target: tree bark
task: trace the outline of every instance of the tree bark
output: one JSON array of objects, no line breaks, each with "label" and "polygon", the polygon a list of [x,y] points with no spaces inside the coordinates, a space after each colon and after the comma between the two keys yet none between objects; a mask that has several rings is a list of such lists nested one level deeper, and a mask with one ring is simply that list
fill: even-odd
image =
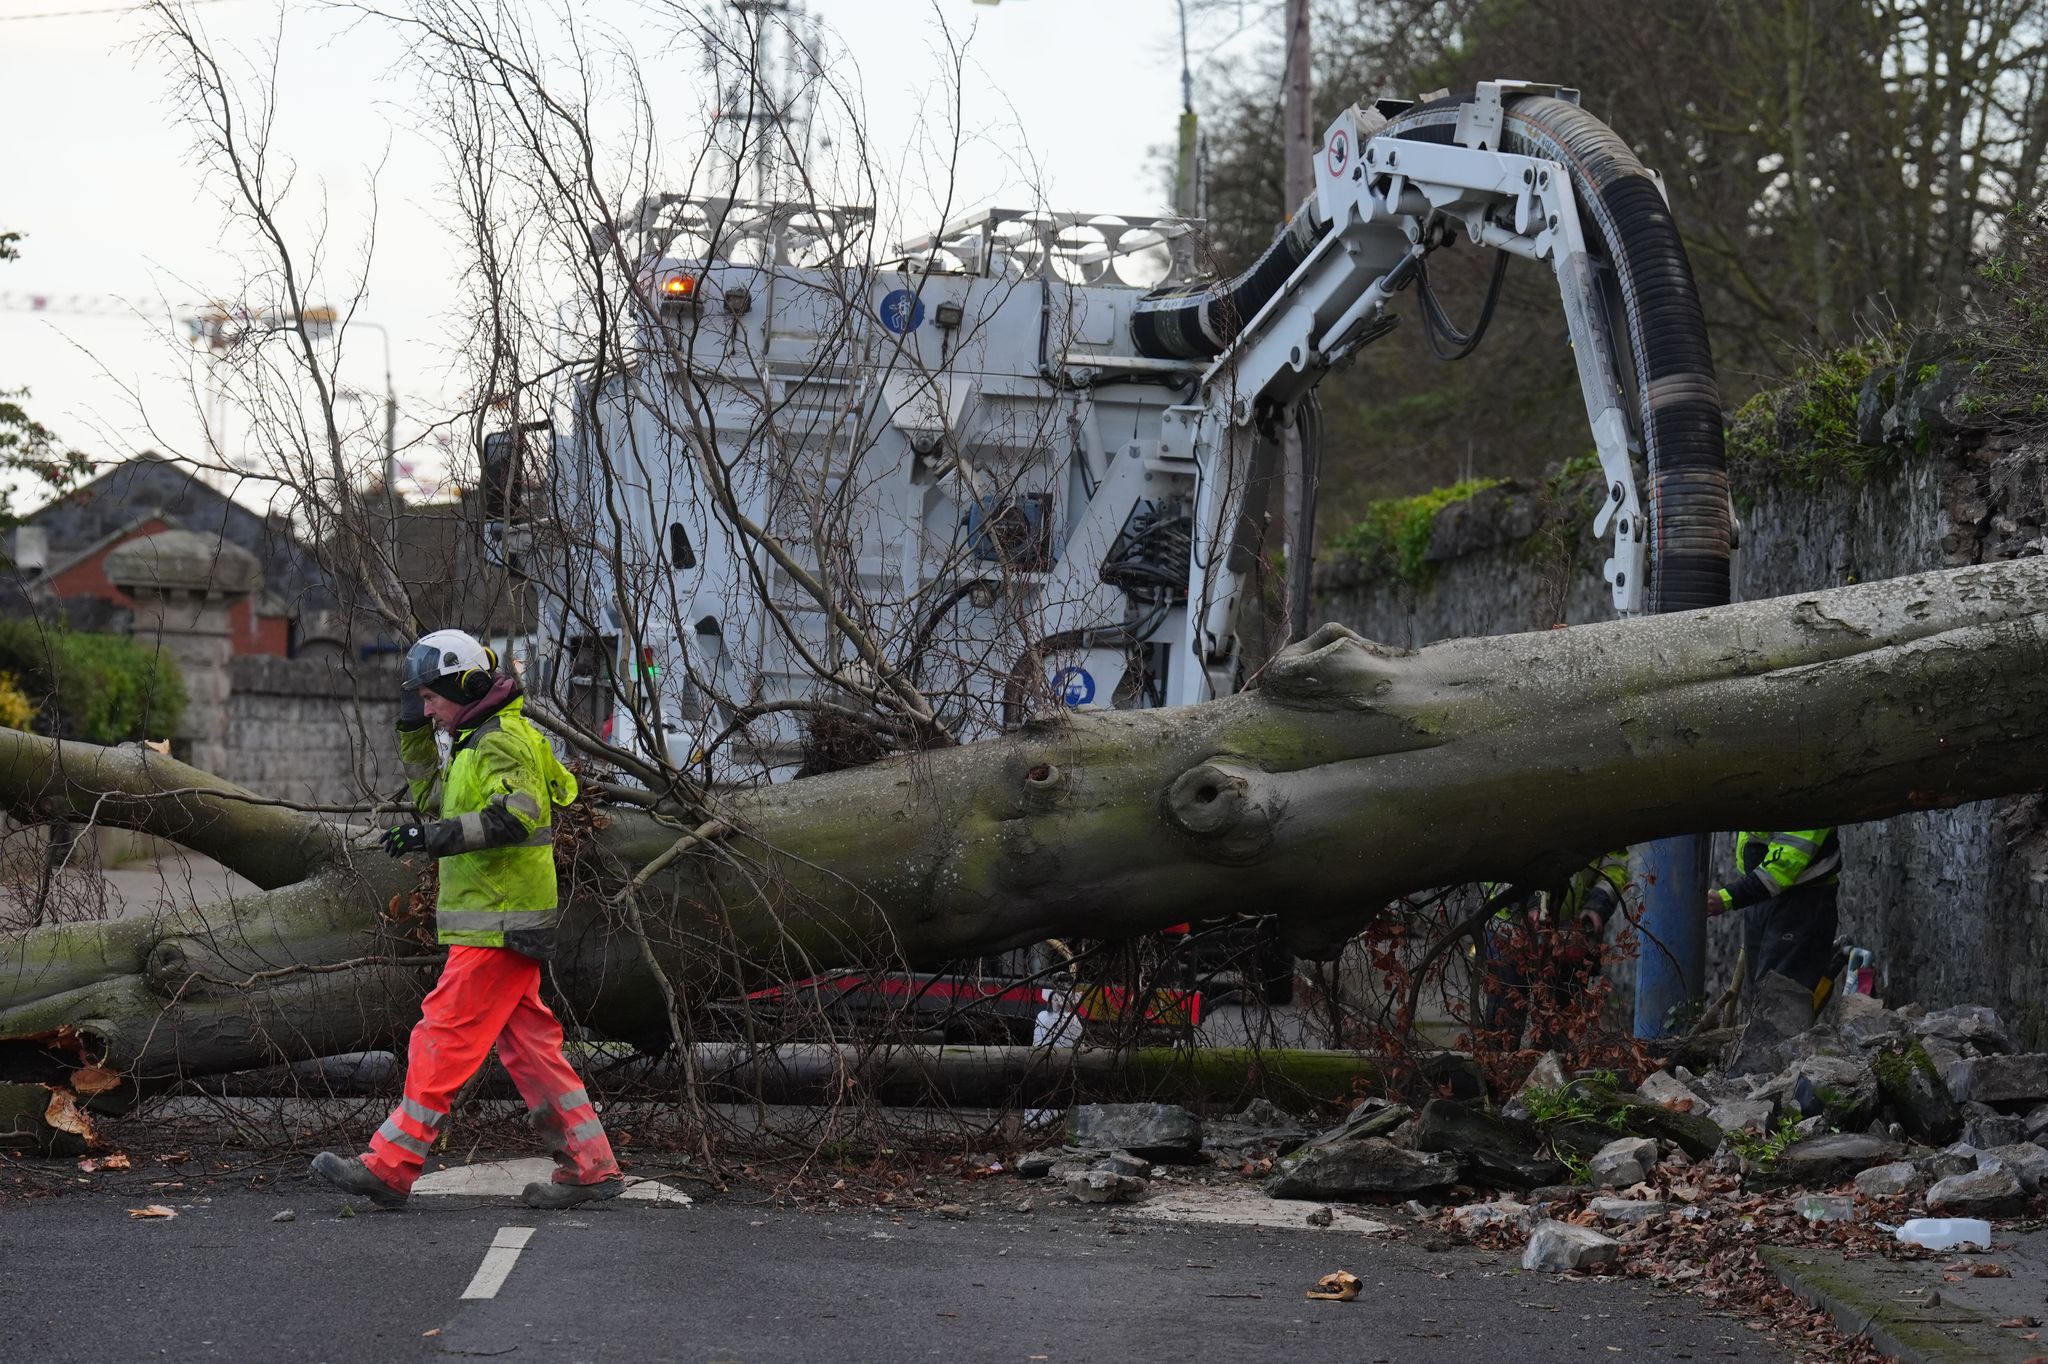
[{"label": "tree bark", "polygon": [[[568,838],[567,904],[552,983],[583,1024],[642,1043],[667,1037],[667,1012],[649,958],[684,997],[841,966],[934,962],[1064,935],[1114,939],[1228,911],[1272,912],[1304,955],[1330,954],[1394,896],[1466,880],[1553,878],[1612,846],[1707,829],[1840,824],[2038,788],[2048,730],[2048,559],[1964,569],[1690,613],[1395,651],[1330,625],[1276,657],[1255,691],[1193,708],[1070,714],[1000,739],[733,795],[724,813],[736,832],[672,861],[638,893],[651,953],[625,931],[614,898],[628,877],[673,846],[681,830],[630,808]],[[238,802],[225,784],[157,759],[0,732],[0,795],[18,805],[60,790],[72,808],[189,843],[276,890],[178,918],[38,929],[8,944],[0,978],[0,1079],[32,1079],[93,1059],[144,1081],[374,1046],[403,1032],[424,982],[422,921],[391,920],[422,872],[361,851],[312,816]],[[267,971],[345,962],[361,966],[240,981]],[[169,782],[212,792],[149,799]]]}]

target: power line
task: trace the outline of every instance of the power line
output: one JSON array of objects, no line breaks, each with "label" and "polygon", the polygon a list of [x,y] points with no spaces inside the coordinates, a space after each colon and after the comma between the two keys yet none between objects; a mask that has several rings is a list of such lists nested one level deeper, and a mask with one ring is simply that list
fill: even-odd
[{"label": "power line", "polygon": [[[11,22],[136,13],[143,9],[143,4],[43,11],[24,14],[0,15],[0,22]],[[185,5],[225,3],[229,0],[180,0]]]}]

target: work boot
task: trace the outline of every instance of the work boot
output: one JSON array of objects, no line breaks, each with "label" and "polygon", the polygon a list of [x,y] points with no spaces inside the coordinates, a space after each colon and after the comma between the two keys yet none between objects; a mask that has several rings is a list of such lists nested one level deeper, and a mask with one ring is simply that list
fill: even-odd
[{"label": "work boot", "polygon": [[529,1207],[546,1210],[562,1210],[588,1202],[610,1199],[622,1193],[625,1186],[623,1177],[615,1175],[595,1182],[582,1184],[556,1181],[530,1183],[523,1191],[522,1202]]},{"label": "work boot", "polygon": [[331,1152],[321,1152],[311,1162],[312,1173],[343,1192],[367,1197],[380,1208],[396,1209],[405,1206],[408,1194],[389,1185],[364,1164],[360,1157],[344,1157]]}]

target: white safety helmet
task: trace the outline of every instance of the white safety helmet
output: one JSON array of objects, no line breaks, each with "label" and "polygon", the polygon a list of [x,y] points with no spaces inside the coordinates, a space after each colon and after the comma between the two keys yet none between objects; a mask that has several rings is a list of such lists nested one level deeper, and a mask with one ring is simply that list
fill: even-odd
[{"label": "white safety helmet", "polygon": [[420,637],[405,655],[401,683],[403,690],[426,689],[453,700],[480,701],[494,683],[498,659],[496,653],[465,631],[444,628]]}]

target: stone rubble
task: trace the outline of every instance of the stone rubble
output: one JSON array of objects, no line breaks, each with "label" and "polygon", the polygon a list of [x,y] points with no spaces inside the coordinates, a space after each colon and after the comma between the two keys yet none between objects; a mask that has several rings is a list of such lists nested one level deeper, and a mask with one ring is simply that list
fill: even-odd
[{"label": "stone rubble", "polygon": [[1271,1199],[1304,1200],[1298,1225],[1330,1226],[1332,1201],[1406,1203],[1417,1215],[1489,1187],[1509,1193],[1451,1207],[1443,1224],[1470,1235],[1527,1234],[1523,1267],[1541,1272],[1594,1271],[1613,1264],[1634,1244],[1654,1244],[1678,1222],[1712,1216],[1701,1190],[1731,1187],[1706,1172],[1738,1175],[1745,1195],[1766,1194],[1773,1215],[1826,1225],[1923,1215],[2014,1218],[2048,1194],[2048,1053],[2017,1053],[2003,1019],[1982,1007],[1892,1010],[1866,996],[1839,997],[1815,1017],[1809,998],[1781,980],[1768,985],[1716,1068],[1658,1070],[1629,1092],[1605,1072],[1568,1073],[1554,1053],[1542,1057],[1508,1103],[1436,1097],[1416,1110],[1393,1100],[1367,1098],[1327,1128],[1260,1099],[1237,1114],[1208,1120],[1169,1104],[1093,1104],[1069,1109],[1063,1147],[1026,1153],[1007,1163],[1021,1178],[1050,1178],[1076,1201],[1107,1205],[1143,1197],[1155,1179],[1185,1177],[1153,1163],[1210,1164],[1260,1175]]},{"label": "stone rubble", "polygon": [[1080,1104],[1068,1109],[1065,1139],[1068,1148],[1103,1151],[1121,1150],[1151,1160],[1195,1160],[1200,1154],[1203,1132],[1201,1119],[1184,1107],[1160,1103],[1127,1103],[1119,1104]]},{"label": "stone rubble", "polygon": [[1548,1273],[1591,1270],[1612,1264],[1620,1257],[1621,1243],[1592,1229],[1549,1219],[1537,1223],[1531,1233],[1522,1261],[1523,1270]]},{"label": "stone rubble", "polygon": [[1644,1181],[1659,1161],[1656,1141],[1645,1138],[1625,1137],[1609,1142],[1593,1155],[1588,1163],[1593,1184],[1608,1188],[1627,1188]]}]

